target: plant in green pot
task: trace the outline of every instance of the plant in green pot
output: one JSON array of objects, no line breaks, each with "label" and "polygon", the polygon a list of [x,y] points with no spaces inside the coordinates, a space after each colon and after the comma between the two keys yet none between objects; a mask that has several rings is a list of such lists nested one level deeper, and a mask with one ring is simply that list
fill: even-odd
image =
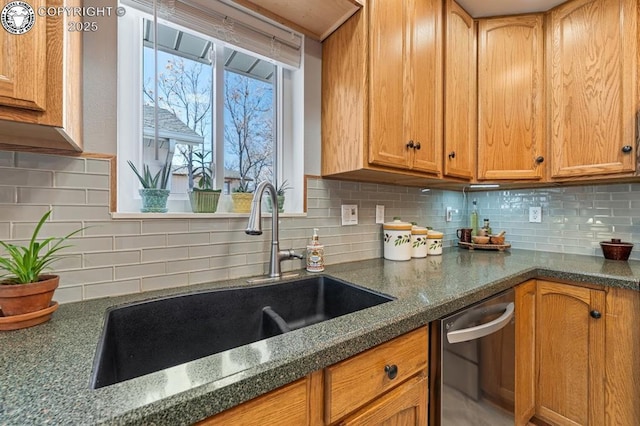
[{"label": "plant in green pot", "polygon": [[[284,212],[285,194],[288,189],[292,189],[292,187],[288,185],[287,180],[285,180],[279,185],[275,185],[277,195],[278,209],[279,214]],[[267,197],[267,208],[268,212],[272,212],[272,204],[271,197]]]},{"label": "plant in green pot", "polygon": [[148,165],[143,166],[142,172],[140,172],[132,161],[128,160],[128,163],[138,178],[143,188],[139,189],[142,200],[142,205],[141,212],[147,212],[164,213],[168,211],[167,207],[167,201],[170,193],[170,189],[167,189],[171,172],[171,162],[169,157],[157,173],[152,174]]},{"label": "plant in green pot", "polygon": [[207,166],[206,158],[209,153],[194,152],[196,166],[193,171],[194,177],[198,177],[198,188],[194,187],[189,194],[189,197],[192,210],[195,213],[215,213],[217,209],[219,198],[221,193],[221,189],[213,189],[213,178],[211,173],[211,169]]},{"label": "plant in green pot", "polygon": [[238,187],[234,188],[232,192],[233,212],[236,213],[249,213],[251,210],[251,203],[253,199],[253,191],[249,189],[249,183],[243,178],[242,178]]},{"label": "plant in green pot", "polygon": [[28,327],[47,321],[58,306],[57,302],[51,302],[55,290],[59,284],[59,276],[44,273],[52,263],[60,259],[59,251],[70,246],[62,244],[69,238],[85,228],[81,228],[61,237],[49,237],[37,242],[38,235],[42,227],[52,212],[48,210],[39,220],[27,245],[16,245],[9,242],[0,241],[0,246],[5,251],[0,259],[0,271],[5,271],[0,277],[0,330],[11,330]]}]

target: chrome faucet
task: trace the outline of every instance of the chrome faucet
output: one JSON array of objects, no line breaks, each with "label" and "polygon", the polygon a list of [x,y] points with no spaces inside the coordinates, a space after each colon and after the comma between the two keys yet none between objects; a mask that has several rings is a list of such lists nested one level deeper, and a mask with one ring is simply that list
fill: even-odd
[{"label": "chrome faucet", "polygon": [[262,235],[261,216],[261,203],[263,194],[266,189],[270,193],[272,204],[272,230],[269,278],[279,278],[282,276],[280,261],[295,258],[302,259],[303,257],[292,250],[280,250],[278,238],[279,234],[277,193],[274,186],[267,181],[263,181],[257,187],[254,193],[249,221],[245,233],[249,235]]}]

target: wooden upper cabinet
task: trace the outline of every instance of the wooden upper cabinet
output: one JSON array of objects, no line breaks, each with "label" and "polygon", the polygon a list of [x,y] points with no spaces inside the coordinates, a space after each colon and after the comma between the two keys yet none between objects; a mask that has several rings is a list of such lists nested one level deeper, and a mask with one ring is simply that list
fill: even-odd
[{"label": "wooden upper cabinet", "polygon": [[369,89],[370,97],[369,162],[377,165],[410,169],[437,174],[441,172],[442,142],[442,68],[441,2],[437,0],[372,0],[370,4],[370,72]]},{"label": "wooden upper cabinet", "polygon": [[549,102],[551,161],[552,177],[561,178],[634,172],[636,167],[636,125],[637,79],[638,19],[638,6],[636,0],[573,0],[551,11],[549,22],[548,58],[549,70]]},{"label": "wooden upper cabinet", "polygon": [[445,14],[444,99],[444,175],[459,178],[470,179],[474,177],[476,167],[477,129],[476,82],[477,58],[476,28],[473,18],[453,0],[447,0]]},{"label": "wooden upper cabinet", "polygon": [[538,379],[536,405],[536,417],[551,424],[566,425],[605,425],[605,348],[606,300],[604,291],[543,281],[538,281],[537,301],[536,332],[538,363]]},{"label": "wooden upper cabinet", "polygon": [[29,2],[34,11],[34,26],[25,34],[12,34],[4,30],[0,31],[0,45],[4,49],[0,59],[0,144],[5,144],[55,149],[66,151],[82,151],[82,99],[81,94],[82,74],[82,32],[68,30],[68,22],[72,19],[62,14],[51,16],[40,16],[37,12],[39,8],[81,7],[82,0],[37,0]]},{"label": "wooden upper cabinet", "polygon": [[[31,30],[23,34],[12,34],[7,31],[0,31],[0,45],[4,51],[0,58],[0,105],[42,111],[46,108],[46,74],[38,71],[45,64],[47,55],[47,29],[45,25],[34,25]],[[45,0],[30,1],[30,3],[34,10],[47,5]]]},{"label": "wooden upper cabinet", "polygon": [[479,20],[478,39],[478,179],[501,179],[522,180],[539,179],[543,178],[544,142],[544,87],[543,50],[544,44],[542,15],[524,15],[522,16]]}]

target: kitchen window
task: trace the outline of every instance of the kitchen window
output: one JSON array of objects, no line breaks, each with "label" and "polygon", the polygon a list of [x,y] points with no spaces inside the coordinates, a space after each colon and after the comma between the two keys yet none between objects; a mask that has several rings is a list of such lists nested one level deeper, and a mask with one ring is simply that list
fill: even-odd
[{"label": "kitchen window", "polygon": [[[149,0],[129,0],[124,4],[133,4],[118,23],[118,212],[138,212],[141,205],[138,180],[128,164],[129,159],[140,170],[147,164],[153,175],[168,161],[172,162],[169,183],[170,194],[167,206],[170,213],[191,212],[188,192],[210,177],[213,188],[220,189],[226,195],[243,187],[252,190],[259,181],[268,180],[277,184],[288,182],[286,212],[302,211],[303,178],[302,171],[292,165],[303,162],[302,147],[294,145],[294,108],[302,99],[302,71],[295,65],[300,62],[302,45],[297,59],[273,37],[261,45],[256,42],[256,50],[282,56],[283,62],[239,46],[252,38],[241,22],[224,16],[220,25],[216,25],[214,18],[205,14],[196,20],[190,18],[186,12],[195,13],[184,5],[190,1],[160,1],[160,8]],[[218,212],[229,212],[229,201],[219,203]],[[284,31],[290,37],[301,37],[294,33]],[[208,28],[206,33],[192,29]]]}]

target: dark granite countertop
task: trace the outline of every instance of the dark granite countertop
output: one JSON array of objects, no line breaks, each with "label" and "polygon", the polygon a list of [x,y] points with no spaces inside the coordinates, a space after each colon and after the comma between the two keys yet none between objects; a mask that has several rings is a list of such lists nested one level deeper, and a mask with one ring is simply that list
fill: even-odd
[{"label": "dark granite countertop", "polygon": [[398,263],[379,259],[329,266],[324,273],[396,297],[397,300],[358,312],[97,390],[91,389],[89,384],[96,345],[102,328],[105,309],[123,303],[206,289],[248,285],[244,279],[62,305],[48,323],[28,329],[0,333],[0,425],[75,424],[151,424],[160,425],[189,424],[233,406],[353,355],[531,278],[558,279],[639,290],[640,262],[617,262],[594,257],[516,250],[503,252],[454,249],[446,249],[444,255]]}]

